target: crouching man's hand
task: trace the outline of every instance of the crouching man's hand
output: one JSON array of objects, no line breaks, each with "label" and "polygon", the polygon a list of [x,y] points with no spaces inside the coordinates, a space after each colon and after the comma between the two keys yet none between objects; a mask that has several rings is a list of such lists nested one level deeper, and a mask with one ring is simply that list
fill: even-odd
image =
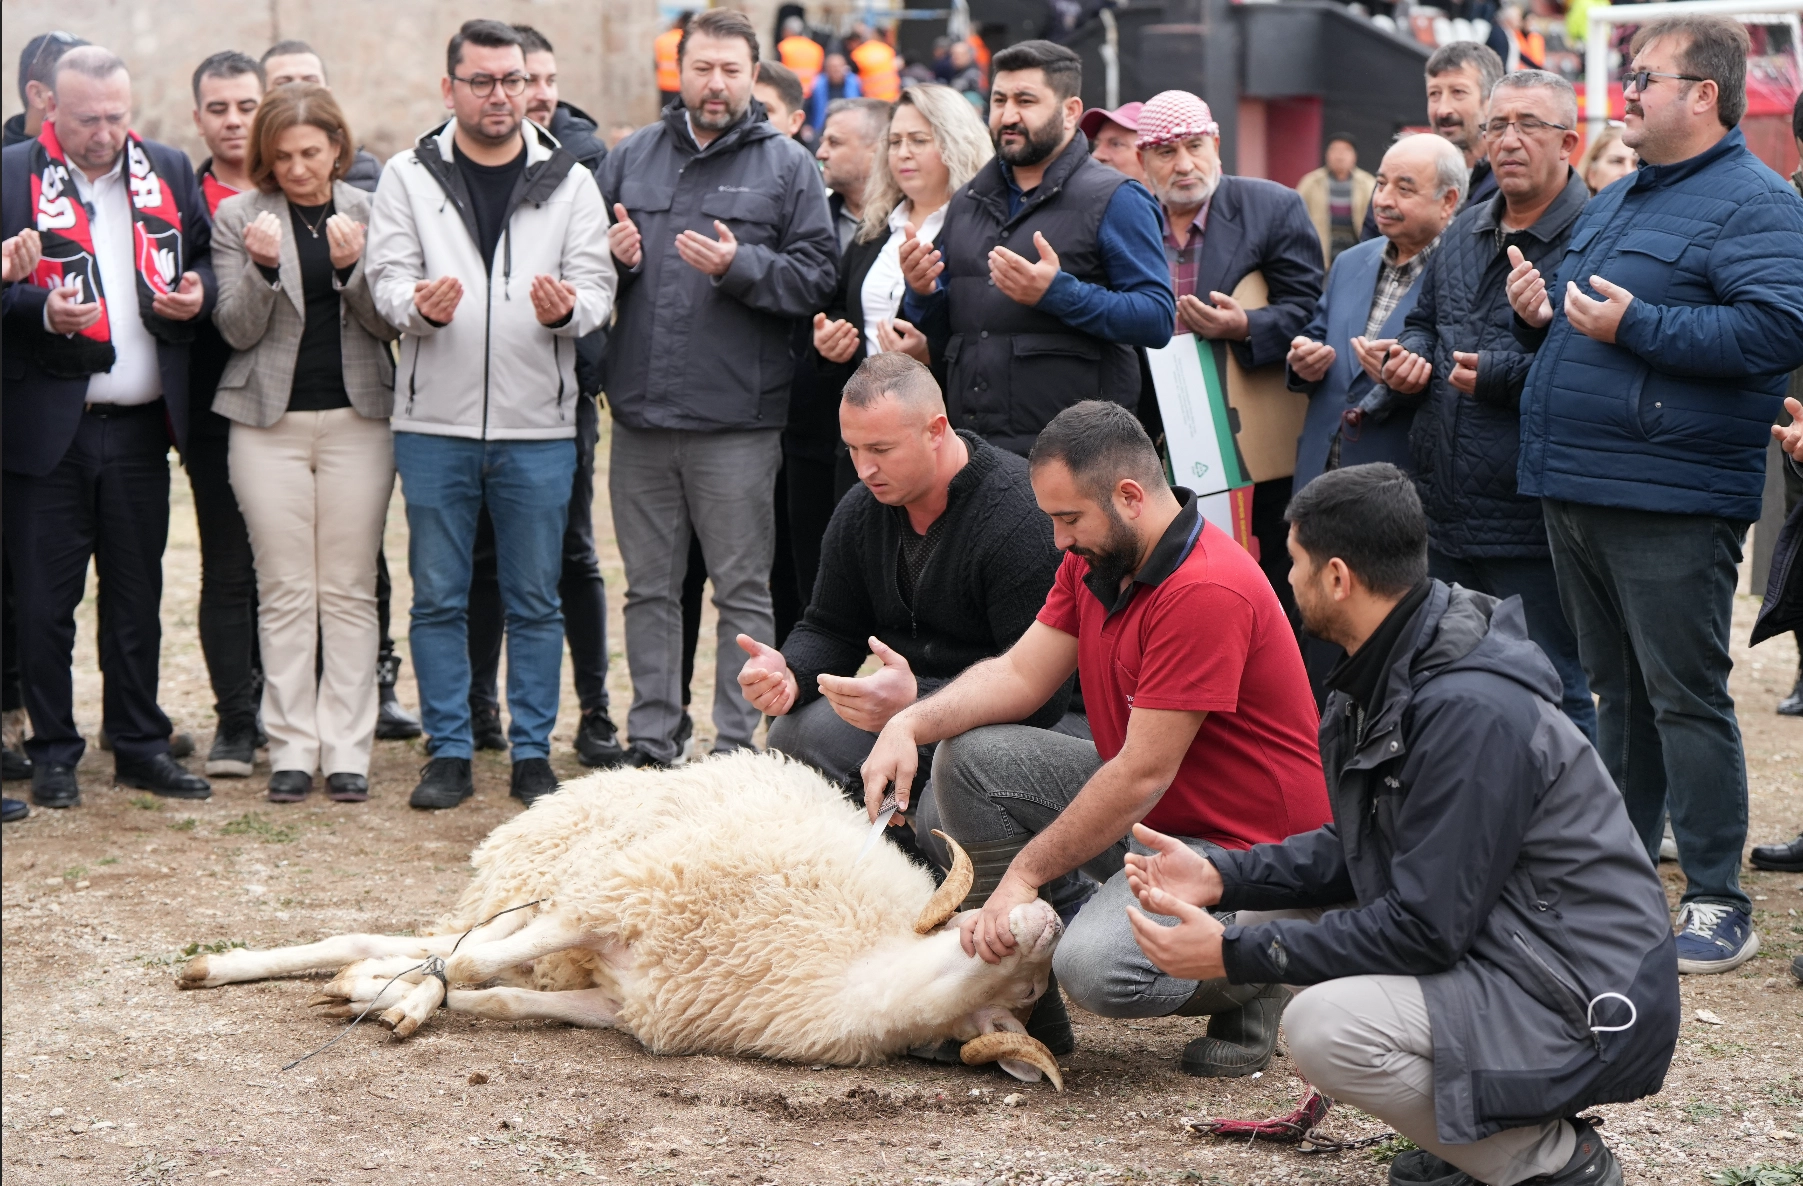
[{"label": "crouching man's hand", "polygon": [[867,639],[873,653],[884,664],[878,671],[863,677],[844,677],[826,674],[818,676],[818,686],[837,714],[852,727],[875,733],[880,732],[897,713],[914,703],[918,695],[917,683],[905,658],[874,636]]},{"label": "crouching man's hand", "polygon": [[903,712],[892,717],[880,732],[876,742],[861,768],[868,816],[873,822],[880,813],[885,793],[893,793],[900,809],[890,823],[893,828],[904,823],[903,815],[909,808],[911,790],[919,763],[918,743],[907,713]]},{"label": "crouching man's hand", "polygon": [[1150,890],[1160,890],[1184,902],[1201,907],[1213,906],[1219,902],[1223,893],[1222,878],[1213,863],[1176,838],[1157,832],[1141,824],[1135,824],[1132,830],[1133,837],[1153,852],[1149,856],[1129,852],[1124,860],[1130,892],[1141,899]]},{"label": "crouching man's hand", "polygon": [[1140,902],[1149,913],[1175,917],[1180,921],[1174,926],[1163,925],[1130,905],[1126,909],[1136,941],[1154,965],[1169,976],[1189,980],[1212,980],[1226,976],[1221,950],[1224,926],[1205,910],[1180,900],[1164,890],[1147,888],[1140,893]]},{"label": "crouching man's hand", "polygon": [[1029,884],[1010,868],[981,910],[967,912],[959,921],[961,943],[966,954],[980,956],[985,962],[998,963],[1013,952],[1017,945],[1012,933],[1009,918],[1014,907],[1035,900],[1038,896],[1038,887]]},{"label": "crouching man's hand", "polygon": [[737,637],[737,644],[750,656],[740,670],[738,681],[747,701],[760,712],[773,717],[784,715],[794,707],[798,690],[796,681],[780,651],[741,633]]}]

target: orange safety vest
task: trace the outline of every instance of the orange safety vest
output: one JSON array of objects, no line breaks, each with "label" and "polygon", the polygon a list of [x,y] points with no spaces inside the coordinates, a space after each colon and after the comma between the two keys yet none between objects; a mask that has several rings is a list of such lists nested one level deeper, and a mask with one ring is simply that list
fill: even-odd
[{"label": "orange safety vest", "polygon": [[804,35],[793,35],[782,40],[778,45],[779,54],[782,64],[795,73],[800,81],[803,96],[810,95],[816,79],[823,67],[825,52],[818,42]]},{"label": "orange safety vest", "polygon": [[1521,30],[1512,33],[1519,54],[1525,65],[1544,70],[1546,53],[1544,36],[1536,32]]},{"label": "orange safety vest", "polygon": [[894,50],[885,42],[872,38],[864,41],[852,52],[851,57],[858,70],[862,96],[894,102],[899,97],[901,88]]},{"label": "orange safety vest", "polygon": [[654,41],[654,52],[657,85],[659,92],[674,93],[680,91],[680,73],[678,50],[683,34],[681,29],[672,27],[659,35]]}]

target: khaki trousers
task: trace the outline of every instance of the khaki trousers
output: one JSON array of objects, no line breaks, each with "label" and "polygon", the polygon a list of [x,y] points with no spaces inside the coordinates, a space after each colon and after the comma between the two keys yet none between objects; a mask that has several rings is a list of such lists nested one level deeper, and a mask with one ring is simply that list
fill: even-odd
[{"label": "khaki trousers", "polygon": [[232,486],[247,524],[257,576],[259,635],[265,675],[262,709],[272,769],[367,775],[377,713],[376,664],[379,643],[375,591],[377,554],[394,479],[392,439],[388,423],[345,409],[289,413],[268,429],[233,424],[228,460]]},{"label": "khaki trousers", "polygon": [[1384,1121],[1422,1148],[1490,1186],[1511,1186],[1526,1179],[1562,1170],[1575,1152],[1575,1131],[1563,1120],[1503,1131],[1473,1144],[1449,1145],[1438,1140],[1434,1108],[1433,1045],[1428,1010],[1416,977],[1370,974],[1329,981],[1304,989],[1289,1004],[1282,1019],[1291,1058],[1309,1082],[1330,1097],[1355,1106]]}]

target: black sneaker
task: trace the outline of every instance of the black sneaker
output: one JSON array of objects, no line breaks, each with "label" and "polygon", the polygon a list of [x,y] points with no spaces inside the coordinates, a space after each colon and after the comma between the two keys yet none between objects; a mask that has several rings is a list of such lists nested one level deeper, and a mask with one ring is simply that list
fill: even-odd
[{"label": "black sneaker", "polygon": [[30,779],[32,775],[32,762],[22,751],[9,749],[0,749],[0,781],[21,781]]},{"label": "black sneaker", "polygon": [[328,775],[326,779],[326,792],[329,799],[336,802],[365,802],[370,798],[367,777],[363,775],[349,772],[341,772]]},{"label": "black sneaker", "polygon": [[183,768],[167,752],[142,761],[131,761],[115,755],[115,784],[148,791],[160,797],[192,800],[203,800],[211,797],[211,786],[205,779]]},{"label": "black sneaker", "polygon": [[1424,1149],[1412,1148],[1399,1153],[1392,1162],[1388,1175],[1389,1186],[1483,1186],[1470,1175]]},{"label": "black sneaker", "polygon": [[475,748],[479,750],[505,751],[508,747],[506,733],[501,723],[499,707],[471,702],[470,707],[472,741]]},{"label": "black sneaker", "polygon": [[205,762],[205,774],[214,777],[250,777],[254,770],[257,731],[254,721],[220,722]]},{"label": "black sneaker", "polygon": [[694,723],[691,715],[686,709],[683,713],[673,740],[677,751],[676,760],[669,765],[680,765],[690,760],[694,749]]},{"label": "black sneaker", "polygon": [[80,804],[79,790],[74,767],[55,763],[37,762],[34,766],[32,777],[31,801],[38,806],[59,809],[72,807]]},{"label": "black sneaker", "polygon": [[623,753],[620,765],[629,768],[647,768],[668,769],[671,764],[658,759],[636,744],[627,745]]},{"label": "black sneaker", "polygon": [[7,797],[0,799],[0,823],[11,823],[28,817],[30,813],[29,807],[24,801]]},{"label": "black sneaker", "polygon": [[512,766],[510,795],[529,807],[538,799],[558,790],[558,781],[547,759],[541,758],[526,758],[515,761]]},{"label": "black sneaker", "polygon": [[403,707],[396,697],[395,690],[401,664],[399,656],[390,654],[379,659],[377,675],[379,702],[378,719],[374,736],[381,740],[406,740],[420,736],[422,732],[420,721]]},{"label": "black sneaker", "polygon": [[410,807],[435,810],[454,808],[473,795],[473,785],[470,760],[466,758],[440,757],[431,759],[422,767],[420,780],[409,799]]},{"label": "black sneaker", "polygon": [[1525,1180],[1519,1186],[1623,1186],[1623,1173],[1617,1160],[1593,1127],[1584,1120],[1572,1121],[1576,1134],[1576,1146],[1570,1160],[1564,1168],[1556,1173],[1541,1175]]},{"label": "black sneaker", "polygon": [[1803,872],[1803,833],[1790,842],[1756,846],[1751,850],[1750,861],[1753,867],[1763,870],[1796,873]]},{"label": "black sneaker", "polygon": [[593,768],[610,768],[619,766],[624,760],[625,752],[618,738],[617,729],[604,708],[582,713],[575,739],[575,748],[579,761],[585,766]]}]

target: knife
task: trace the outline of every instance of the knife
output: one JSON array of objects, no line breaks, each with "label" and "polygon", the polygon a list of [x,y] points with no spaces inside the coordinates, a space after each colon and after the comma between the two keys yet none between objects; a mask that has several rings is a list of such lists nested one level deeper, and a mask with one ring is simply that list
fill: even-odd
[{"label": "knife", "polygon": [[888,825],[899,809],[899,804],[894,794],[886,794],[882,801],[878,815],[871,827],[854,863],[860,862],[877,842]]}]

